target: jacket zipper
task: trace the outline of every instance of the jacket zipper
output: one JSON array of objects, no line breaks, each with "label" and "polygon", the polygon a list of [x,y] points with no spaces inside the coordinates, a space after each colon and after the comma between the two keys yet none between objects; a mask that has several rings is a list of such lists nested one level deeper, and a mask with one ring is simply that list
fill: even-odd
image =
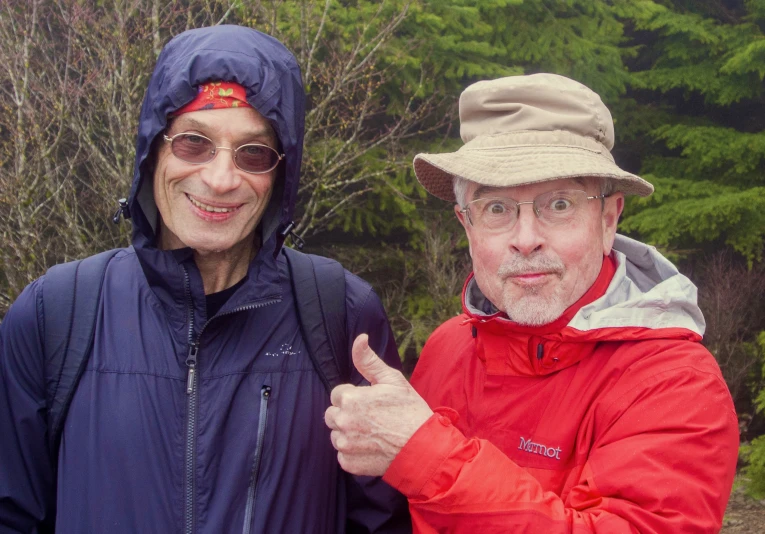
[{"label": "jacket zipper", "polygon": [[186,385],[187,401],[187,412],[185,462],[185,534],[193,534],[194,530],[195,468],[195,448],[197,404],[197,389],[196,385],[198,380],[196,369],[199,346],[194,336],[194,316],[193,301],[191,297],[190,285],[188,273],[184,266],[184,288],[186,293],[188,320],[189,325],[188,334],[189,351],[186,362],[188,372]]},{"label": "jacket zipper", "polygon": [[529,338],[529,346],[528,344],[529,355],[532,359],[531,362],[535,372],[539,373],[542,372],[545,355],[545,349],[542,338],[533,336]]},{"label": "jacket zipper", "polygon": [[271,393],[271,387],[265,384],[261,389],[261,396],[258,426],[256,444],[249,487],[248,489],[243,528],[243,534],[249,534],[250,530],[257,486],[257,482],[262,454],[267,418],[268,403]]},{"label": "jacket zipper", "polygon": [[281,298],[274,298],[236,308],[230,311],[207,320],[198,335],[194,335],[194,311],[188,272],[183,266],[184,278],[184,287],[187,303],[188,322],[189,326],[188,333],[189,352],[185,363],[188,367],[186,386],[187,400],[187,410],[185,460],[185,512],[184,516],[185,534],[193,534],[195,529],[195,513],[194,504],[196,495],[195,480],[195,457],[197,406],[197,386],[199,379],[197,368],[197,361],[199,349],[199,340],[204,330],[213,319],[221,316],[266,306],[281,301]]}]

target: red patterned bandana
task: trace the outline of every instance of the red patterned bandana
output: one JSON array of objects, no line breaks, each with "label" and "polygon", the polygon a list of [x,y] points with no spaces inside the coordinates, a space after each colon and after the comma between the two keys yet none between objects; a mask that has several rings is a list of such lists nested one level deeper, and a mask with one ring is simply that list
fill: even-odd
[{"label": "red patterned bandana", "polygon": [[245,88],[238,84],[233,82],[225,82],[219,81],[205,83],[199,87],[197,96],[190,102],[170,115],[172,118],[185,113],[202,110],[243,107],[253,107],[247,103]]}]

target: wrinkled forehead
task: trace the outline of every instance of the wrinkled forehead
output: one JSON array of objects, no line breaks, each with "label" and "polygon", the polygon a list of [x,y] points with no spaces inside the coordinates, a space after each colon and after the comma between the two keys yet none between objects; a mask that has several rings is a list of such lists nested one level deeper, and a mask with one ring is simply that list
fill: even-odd
[{"label": "wrinkled forehead", "polygon": [[270,141],[266,144],[274,144],[278,141],[275,131],[270,122],[254,109],[250,108],[231,108],[227,109],[220,109],[202,110],[185,113],[169,120],[167,128],[172,134],[189,131],[193,131],[212,138],[223,136],[239,139],[253,140],[261,142]]},{"label": "wrinkled forehead", "polygon": [[569,189],[578,189],[583,190],[589,193],[598,188],[598,179],[591,177],[573,177],[515,186],[501,187],[485,185],[474,182],[470,182],[467,192],[467,199],[472,200],[481,198],[496,197],[501,197],[510,198],[521,201],[526,200],[530,200],[538,195],[553,191]]}]

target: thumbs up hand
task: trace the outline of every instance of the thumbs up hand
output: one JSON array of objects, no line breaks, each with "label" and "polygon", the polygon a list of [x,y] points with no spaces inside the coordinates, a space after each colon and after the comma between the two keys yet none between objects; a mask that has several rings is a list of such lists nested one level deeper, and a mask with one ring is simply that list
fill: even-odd
[{"label": "thumbs up hand", "polygon": [[345,384],[335,387],[331,393],[332,406],[325,411],[325,422],[331,430],[332,444],[338,452],[339,465],[347,472],[358,475],[382,476],[391,462],[413,434],[433,413],[424,400],[420,397],[401,373],[385,364],[368,345],[368,335],[362,334],[355,339],[352,351],[353,362],[360,374],[370,382],[370,386],[356,386]]}]

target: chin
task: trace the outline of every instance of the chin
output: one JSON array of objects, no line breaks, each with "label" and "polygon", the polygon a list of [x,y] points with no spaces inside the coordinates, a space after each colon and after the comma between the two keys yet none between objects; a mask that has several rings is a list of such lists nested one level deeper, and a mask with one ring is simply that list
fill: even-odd
[{"label": "chin", "polygon": [[197,235],[178,236],[185,246],[201,253],[219,253],[231,249],[239,242],[231,239],[221,239],[220,234],[203,235],[205,234]]},{"label": "chin", "polygon": [[190,245],[190,247],[197,252],[203,254],[213,254],[222,253],[227,251],[233,248],[237,243],[216,243],[207,241],[209,242],[200,243],[198,246]]},{"label": "chin", "polygon": [[505,306],[505,312],[511,320],[519,324],[527,326],[542,326],[553,322],[562,316],[567,307],[558,299],[554,297],[527,296],[519,299],[506,299]]},{"label": "chin", "polygon": [[[187,247],[203,254],[225,252],[242,244],[248,239],[252,240],[255,226],[249,224],[241,226],[234,224],[201,224],[197,221],[191,220],[173,220],[171,226],[162,221],[160,233],[161,247],[168,250]],[[235,223],[238,221],[229,221]]]}]

